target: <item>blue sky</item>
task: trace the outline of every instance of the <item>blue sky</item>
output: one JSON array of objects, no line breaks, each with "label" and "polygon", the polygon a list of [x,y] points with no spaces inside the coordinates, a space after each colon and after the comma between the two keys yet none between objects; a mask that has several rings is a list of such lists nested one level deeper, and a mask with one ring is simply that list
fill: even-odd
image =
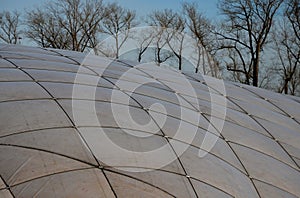
[{"label": "blue sky", "polygon": [[[148,0],[150,1],[144,0],[104,0],[104,2],[117,2],[124,7],[129,8],[136,10],[137,14],[140,16],[147,14],[154,10],[158,10],[168,8],[176,10],[179,10],[182,0]],[[0,11],[7,10],[18,10],[22,11],[25,9],[29,10],[42,4],[49,0],[0,0]],[[218,12],[216,5],[218,0],[195,0],[199,5],[199,10],[205,14],[208,18],[215,19]],[[191,0],[185,0],[189,2],[193,0]]]}]

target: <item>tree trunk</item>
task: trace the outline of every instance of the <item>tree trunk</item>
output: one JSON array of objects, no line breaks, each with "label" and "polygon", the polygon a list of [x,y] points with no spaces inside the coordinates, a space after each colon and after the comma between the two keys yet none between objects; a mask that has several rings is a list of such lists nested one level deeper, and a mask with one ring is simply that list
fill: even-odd
[{"label": "tree trunk", "polygon": [[183,57],[179,56],[178,64],[180,72],[182,69],[182,58]]},{"label": "tree trunk", "polygon": [[119,43],[118,36],[120,35],[116,34],[115,40],[116,44],[116,57],[114,58],[118,59],[119,57]]},{"label": "tree trunk", "polygon": [[288,94],[288,80],[285,84],[284,91],[285,94]]},{"label": "tree trunk", "polygon": [[257,47],[256,55],[255,55],[256,57],[254,58],[253,65],[253,86],[258,87],[258,82],[259,66],[259,59],[260,53],[259,55],[260,47]]},{"label": "tree trunk", "polygon": [[142,54],[140,52],[138,55],[138,62],[141,62],[141,60],[142,56],[141,58]]},{"label": "tree trunk", "polygon": [[161,48],[158,48],[157,51],[157,60],[158,66],[160,66],[161,60],[160,56],[160,52]]}]

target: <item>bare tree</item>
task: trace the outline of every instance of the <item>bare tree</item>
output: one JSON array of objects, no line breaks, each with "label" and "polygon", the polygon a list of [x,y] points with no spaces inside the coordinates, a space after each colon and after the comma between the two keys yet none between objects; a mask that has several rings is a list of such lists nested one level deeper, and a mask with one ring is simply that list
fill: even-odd
[{"label": "bare tree", "polygon": [[143,55],[147,50],[152,43],[154,39],[154,33],[155,33],[154,29],[150,28],[146,28],[144,31],[143,29],[141,33],[140,33],[134,38],[137,44],[138,54],[137,58],[138,62],[140,62],[142,61],[142,57]]},{"label": "bare tree", "polygon": [[185,39],[186,35],[184,31],[186,27],[185,19],[180,15],[178,14],[176,14],[173,20],[173,22],[172,27],[167,30],[169,31],[167,43],[169,48],[170,48],[174,55],[177,59],[178,63],[178,69],[181,70],[182,70],[183,58],[183,51],[185,48],[184,43],[185,45]]},{"label": "bare tree", "polygon": [[66,32],[59,23],[55,16],[50,12],[46,12],[43,10],[38,8],[38,9],[28,12],[27,17],[27,27],[26,36],[35,42],[39,45],[43,47],[49,47],[63,49],[69,49],[70,43],[70,39]]},{"label": "bare tree", "polygon": [[197,64],[195,68],[195,73],[198,73],[200,65],[202,65],[202,70],[204,74],[209,74],[209,73],[213,76],[217,76],[218,74],[218,66],[213,58],[212,48],[210,45],[213,43],[212,26],[209,20],[201,13],[197,10],[198,7],[196,3],[183,3],[183,11],[187,19],[187,25],[191,33],[191,34],[195,41],[195,46],[197,50],[198,54],[196,58],[197,60]]},{"label": "bare tree", "polygon": [[[106,34],[110,35],[114,40],[114,48],[115,52],[114,52],[113,56],[118,59],[120,54],[119,53],[121,48],[124,44],[130,35],[130,29],[138,25],[135,21],[135,19],[136,15],[134,11],[126,9],[120,6],[116,3],[111,3],[106,6],[105,12],[105,16],[103,21],[101,24],[101,31]],[[100,49],[99,47],[99,51],[105,55],[108,56],[109,54],[105,52],[107,50],[105,49]]]},{"label": "bare tree", "polygon": [[[156,60],[158,64],[160,64],[170,58],[174,55],[178,61],[178,69],[181,70],[182,68],[182,63],[183,59],[182,55],[184,47],[183,45],[185,36],[184,32],[185,28],[185,19],[179,14],[169,9],[165,9],[161,11],[155,11],[149,15],[150,20],[149,25],[156,26],[158,30],[155,41],[156,43]],[[171,55],[166,48],[166,44],[171,51],[172,53]]]},{"label": "bare tree", "polygon": [[220,49],[225,49],[229,51],[229,53],[239,58],[227,64],[227,70],[237,73],[242,73],[245,78],[245,83],[250,84],[250,80],[252,79],[252,86],[258,86],[259,78],[259,70],[261,54],[267,41],[268,36],[276,13],[283,1],[284,0],[222,0],[219,5],[219,8],[225,16],[223,23],[222,31],[216,32],[221,42]]},{"label": "bare tree", "polygon": [[101,0],[87,0],[83,2],[79,0],[57,0],[44,5],[44,7],[31,11],[27,13],[27,24],[28,28],[26,33],[28,37],[43,47],[49,47],[79,51],[84,51],[87,47],[94,48],[97,44],[97,34],[99,31],[99,24],[103,17],[103,5]]},{"label": "bare tree", "polygon": [[275,44],[275,48],[276,56],[279,60],[280,67],[279,71],[282,81],[278,90],[281,93],[295,95],[297,89],[300,84],[300,75],[299,77],[300,69],[300,23],[300,5],[299,1],[295,0],[291,0],[287,2],[284,17],[277,25],[276,31],[273,32],[273,39]]},{"label": "bare tree", "polygon": [[21,33],[22,33],[20,29],[20,13],[16,11],[12,12],[6,11],[4,11],[0,13],[0,39],[6,43],[17,44],[19,39],[21,39]]},{"label": "bare tree", "polygon": [[155,29],[154,40],[153,40],[155,48],[155,61],[158,66],[165,62],[172,57],[173,57],[173,53],[172,53],[168,50],[165,49],[166,44],[167,46],[168,37],[168,33],[167,33],[165,28],[163,27],[155,27]]}]

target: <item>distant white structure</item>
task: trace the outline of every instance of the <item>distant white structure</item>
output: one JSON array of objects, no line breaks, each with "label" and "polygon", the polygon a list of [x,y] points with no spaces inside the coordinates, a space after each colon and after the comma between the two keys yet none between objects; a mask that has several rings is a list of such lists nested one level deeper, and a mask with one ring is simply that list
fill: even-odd
[{"label": "distant white structure", "polygon": [[[124,61],[115,61],[101,57],[75,52],[60,50],[26,47],[18,45],[0,45],[0,197],[166,197],[300,197],[300,98],[285,96],[265,90],[235,83],[225,82],[226,94],[221,93],[209,86],[220,81],[209,77],[210,83],[198,74],[183,74],[189,86],[181,83],[182,74],[153,65],[146,64],[138,67],[132,63]],[[216,138],[211,148],[205,151],[205,137]],[[212,119],[223,123],[221,131],[214,126]],[[225,107],[226,117],[221,114]],[[198,156],[202,152],[206,152],[204,156]]]}]

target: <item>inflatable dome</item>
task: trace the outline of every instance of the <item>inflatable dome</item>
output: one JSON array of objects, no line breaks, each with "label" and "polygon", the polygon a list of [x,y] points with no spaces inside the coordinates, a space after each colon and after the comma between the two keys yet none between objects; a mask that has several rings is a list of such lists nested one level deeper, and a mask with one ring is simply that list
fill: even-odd
[{"label": "inflatable dome", "polygon": [[300,197],[300,98],[282,95],[254,87],[223,81],[198,74],[183,73],[149,63],[140,64],[123,60],[114,60],[90,54],[53,49],[48,49],[2,44],[0,50],[0,197],[169,197]]}]

